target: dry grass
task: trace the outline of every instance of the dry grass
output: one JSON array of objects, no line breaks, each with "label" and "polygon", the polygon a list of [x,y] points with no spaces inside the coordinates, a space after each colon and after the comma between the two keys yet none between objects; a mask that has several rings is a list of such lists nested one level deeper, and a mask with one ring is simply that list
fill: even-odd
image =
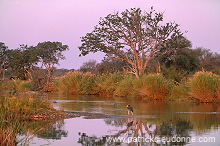
[{"label": "dry grass", "polygon": [[192,95],[193,96],[198,99],[202,102],[219,102],[220,97],[219,95],[220,77],[210,72],[198,72],[192,77],[191,81],[191,85]]}]

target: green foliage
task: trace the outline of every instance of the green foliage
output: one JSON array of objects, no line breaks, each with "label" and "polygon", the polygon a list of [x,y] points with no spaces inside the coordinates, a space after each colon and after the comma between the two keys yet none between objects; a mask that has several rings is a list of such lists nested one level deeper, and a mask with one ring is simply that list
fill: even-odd
[{"label": "green foliage", "polygon": [[16,134],[20,133],[24,126],[25,126],[18,117],[24,117],[36,114],[48,110],[53,110],[51,105],[50,104],[47,100],[40,97],[36,94],[19,94],[15,96],[13,95],[4,95],[0,94],[0,141],[0,145],[16,145]]},{"label": "green foliage", "polygon": [[17,79],[15,80],[1,81],[0,85],[0,89],[2,90],[9,91],[14,93],[25,92],[33,90],[32,82],[29,80],[21,80]]},{"label": "green foliage", "polygon": [[165,78],[175,82],[182,82],[180,81],[185,80],[188,74],[186,71],[182,70],[178,70],[174,68],[169,68],[171,69],[163,67],[161,70],[161,72]]},{"label": "green foliage", "polygon": [[82,78],[83,74],[79,72],[70,72],[65,75],[61,77],[55,78],[53,85],[53,90],[63,93],[70,94],[78,94],[78,85],[77,85],[80,81]]},{"label": "green foliage", "polygon": [[66,45],[64,45],[60,42],[55,42],[45,41],[47,42],[37,43],[39,44],[35,47],[37,48],[38,54],[43,65],[47,68],[47,67],[51,67],[51,65],[56,64],[58,64],[58,61],[61,59],[65,59],[65,58],[62,54],[62,52],[68,50],[68,46]]},{"label": "green foliage", "polygon": [[116,89],[114,92],[114,95],[119,96],[131,96],[134,92],[133,82],[138,79],[136,78],[135,77],[130,75],[131,76],[125,76],[123,80],[122,80],[117,84]]},{"label": "green foliage", "polygon": [[77,85],[78,87],[78,93],[81,94],[85,94],[89,95],[93,94],[97,94],[98,90],[97,92],[97,89],[98,88],[96,83],[97,82],[97,78],[96,75],[94,75],[90,73],[85,73],[87,74],[83,74],[83,75],[80,81],[79,81]]},{"label": "green foliage", "polygon": [[162,75],[158,74],[148,74],[150,75],[146,75],[142,77],[141,77],[137,83],[139,84],[139,89],[137,88],[139,93],[138,94],[142,97],[148,98],[151,99],[165,99],[166,97],[169,93],[169,86],[171,85]]},{"label": "green foliage", "polygon": [[0,42],[0,76],[2,73],[2,79],[4,79],[4,76],[5,70],[8,66],[8,62],[7,55],[8,48],[7,45],[6,47],[4,43]]},{"label": "green foliage", "polygon": [[87,62],[84,62],[82,66],[81,66],[79,70],[82,72],[86,72],[97,73],[97,61],[92,59]]},{"label": "green foliage", "polygon": [[175,100],[186,101],[190,101],[191,97],[190,92],[190,88],[191,87],[187,86],[187,84],[182,83],[178,85],[173,85],[171,89],[170,94],[168,98],[170,100]]},{"label": "green foliage", "polygon": [[104,58],[101,63],[97,64],[97,69],[99,73],[110,73],[121,72],[125,69],[129,67],[129,64],[125,61],[120,59],[114,60],[116,59]]},{"label": "green foliage", "polygon": [[114,73],[112,74],[105,74],[100,77],[100,79],[97,84],[99,90],[99,94],[112,95],[113,95],[120,81],[124,79],[125,76],[120,73]]},{"label": "green foliage", "polygon": [[87,33],[84,37],[81,38],[82,44],[79,48],[81,52],[80,57],[81,55],[85,56],[91,52],[102,52],[106,54],[106,56],[115,59],[119,59],[123,60],[129,64],[131,68],[130,72],[132,72],[138,77],[143,74],[150,59],[167,53],[177,48],[184,48],[189,45],[187,40],[182,36],[183,34],[178,27],[179,25],[173,22],[163,23],[163,13],[158,13],[153,10],[149,12],[144,12],[139,8],[130,8],[132,9],[127,9],[120,14],[117,12],[113,14],[110,14],[105,17],[100,19],[99,23],[91,33]]},{"label": "green foliage", "polygon": [[202,102],[219,102],[220,97],[219,94],[220,81],[220,77],[210,72],[198,72],[192,77],[191,81],[191,85],[192,95],[196,98],[200,100]]},{"label": "green foliage", "polygon": [[37,55],[36,48],[32,46],[23,45],[19,45],[21,46],[17,49],[11,50],[10,49],[7,53],[8,58],[9,66],[12,70],[18,77],[18,78],[22,79],[26,79],[31,78],[31,70],[33,70],[33,68],[37,63],[39,60],[39,56]]}]

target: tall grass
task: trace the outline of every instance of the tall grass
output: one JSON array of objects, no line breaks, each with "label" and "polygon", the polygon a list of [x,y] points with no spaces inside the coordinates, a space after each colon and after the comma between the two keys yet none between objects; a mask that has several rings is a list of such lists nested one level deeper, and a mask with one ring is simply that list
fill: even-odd
[{"label": "tall grass", "polygon": [[70,72],[63,76],[55,79],[53,85],[53,91],[57,91],[61,93],[72,94],[83,94],[87,95],[96,94],[100,94],[113,95],[114,92],[116,88],[116,86],[119,82],[119,81],[123,79],[125,77],[122,75],[117,73],[113,74],[97,75],[96,75],[89,73],[82,73],[77,71],[75,72]]},{"label": "tall grass", "polygon": [[190,88],[186,83],[182,83],[178,85],[174,84],[171,89],[170,92],[169,98],[167,99],[171,100],[186,101],[191,101],[192,99],[190,93]]},{"label": "tall grass", "polygon": [[65,75],[61,77],[59,77],[54,80],[52,88],[53,88],[53,91],[56,91],[61,93],[70,94],[96,94],[97,86],[95,86],[96,84],[96,75],[94,75],[90,73],[86,73],[84,74],[80,72],[76,71],[77,72],[69,72]]},{"label": "tall grass", "polygon": [[199,72],[194,75],[190,80],[183,78],[179,79],[178,82],[172,78],[165,78],[165,76],[161,74],[150,74],[137,78],[131,75],[124,75],[121,73],[106,74],[100,75],[96,75],[89,73],[74,72],[70,72],[65,75],[54,80],[53,91],[57,91],[62,93],[73,94],[95,94],[100,95],[123,96],[137,96],[142,98],[153,99],[162,99],[181,100],[190,101],[195,98],[202,102],[215,102],[220,101],[220,80],[219,76],[209,73]]},{"label": "tall grass", "polygon": [[53,110],[51,104],[45,99],[39,97],[38,95],[34,94],[19,94],[15,96],[16,95],[4,95],[0,94],[0,141],[0,145],[16,145],[16,134],[19,133],[22,128],[22,122],[20,121],[20,117],[26,117],[49,110]]},{"label": "tall grass", "polygon": [[113,73],[111,74],[105,74],[98,77],[99,78],[97,83],[98,91],[99,89],[98,93],[104,95],[102,94],[107,95],[114,95],[114,93],[116,89],[118,86],[118,84],[126,77],[123,74],[119,73]]},{"label": "tall grass", "polygon": [[169,93],[169,86],[171,86],[168,80],[165,79],[162,75],[158,74],[151,74],[144,76],[137,82],[138,86],[136,90],[138,89],[139,90],[138,93],[141,97],[145,97],[151,99],[165,99],[166,97]]},{"label": "tall grass", "polygon": [[192,95],[193,96],[198,99],[202,102],[219,102],[220,100],[219,92],[220,86],[220,77],[210,72],[198,72],[192,77],[191,81],[191,85]]},{"label": "tall grass", "polygon": [[74,94],[78,94],[78,84],[82,78],[83,74],[79,72],[68,72],[67,74],[61,77],[59,77],[55,79],[52,87],[54,91],[57,91],[61,93]]},{"label": "tall grass", "polygon": [[130,96],[134,95],[134,83],[137,79],[136,77],[129,75],[130,76],[125,76],[124,79],[123,79],[119,82],[115,88],[114,95],[116,96],[120,96],[124,97],[126,96]]},{"label": "tall grass", "polygon": [[27,80],[21,80],[17,79],[15,80],[9,80],[1,81],[0,86],[0,88],[3,92],[3,90],[8,91],[15,92],[13,93],[20,92],[25,92],[33,90],[33,87],[31,81]]}]

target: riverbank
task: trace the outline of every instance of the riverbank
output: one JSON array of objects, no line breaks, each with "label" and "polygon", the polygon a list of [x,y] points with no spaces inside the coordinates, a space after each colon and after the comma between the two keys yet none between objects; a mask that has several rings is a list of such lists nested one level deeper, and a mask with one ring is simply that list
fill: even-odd
[{"label": "riverbank", "polygon": [[95,95],[115,96],[124,97],[136,97],[144,99],[153,100],[172,100],[192,102],[220,102],[220,76],[216,74],[209,72],[198,72],[193,75],[182,77],[177,76],[171,77],[173,75],[165,75],[161,73],[147,74],[144,75],[139,78],[131,75],[125,75],[121,73],[107,74],[101,75],[97,75],[89,73],[82,73],[77,71],[75,72],[69,72],[65,75],[54,79],[52,87],[52,91],[67,94]]}]

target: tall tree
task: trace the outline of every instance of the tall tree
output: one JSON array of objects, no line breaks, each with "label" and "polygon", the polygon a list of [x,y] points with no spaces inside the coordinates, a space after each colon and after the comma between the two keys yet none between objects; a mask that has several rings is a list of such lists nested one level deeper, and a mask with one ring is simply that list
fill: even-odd
[{"label": "tall tree", "polygon": [[97,61],[92,59],[88,61],[83,63],[79,70],[83,72],[86,72],[97,73]]},{"label": "tall tree", "polygon": [[7,54],[8,47],[6,46],[5,45],[3,42],[0,42],[0,76],[2,73],[2,78],[4,81],[4,76],[5,70],[7,66],[8,63]]},{"label": "tall tree", "polygon": [[38,60],[39,62],[39,56],[38,58],[37,53],[35,47],[31,46],[24,45],[20,45],[20,47],[16,49],[12,50],[8,50],[7,57],[8,55],[9,66],[14,72],[14,73],[18,75],[19,78],[24,79],[32,79],[32,75],[31,74],[35,65],[37,65]]},{"label": "tall tree", "polygon": [[105,52],[106,56],[114,59],[120,59],[125,61],[130,64],[130,71],[138,77],[143,74],[147,66],[150,59],[157,57],[173,50],[179,48],[183,47],[185,38],[182,36],[183,34],[178,27],[179,25],[173,22],[163,23],[163,13],[157,13],[152,8],[150,12],[144,12],[139,8],[133,8],[129,10],[126,10],[120,14],[117,12],[100,19],[99,23],[92,32],[81,38],[82,44],[79,48],[81,52],[80,57],[81,55],[85,56],[91,52]]},{"label": "tall tree", "polygon": [[194,51],[196,52],[198,60],[199,60],[200,67],[202,71],[209,71],[217,69],[218,70],[220,69],[219,65],[220,61],[220,54],[216,53],[210,51],[210,49],[207,49],[199,47],[198,49],[197,47]]},{"label": "tall tree", "polygon": [[46,69],[48,73],[47,76],[47,85],[49,85],[51,78],[51,74],[54,68],[55,63],[56,64],[59,64],[59,60],[61,60],[65,59],[64,54],[63,56],[62,52],[68,50],[68,46],[66,45],[64,45],[60,42],[55,42],[45,41],[47,42],[37,43],[39,44],[35,47],[37,48],[41,63],[42,63],[42,67],[43,65]]},{"label": "tall tree", "polygon": [[99,73],[110,73],[119,72],[123,72],[123,70],[126,74],[126,70],[128,67],[129,66],[127,62],[123,60],[117,60],[109,58],[107,58],[105,57],[102,61],[102,62],[97,64],[97,69]]}]

